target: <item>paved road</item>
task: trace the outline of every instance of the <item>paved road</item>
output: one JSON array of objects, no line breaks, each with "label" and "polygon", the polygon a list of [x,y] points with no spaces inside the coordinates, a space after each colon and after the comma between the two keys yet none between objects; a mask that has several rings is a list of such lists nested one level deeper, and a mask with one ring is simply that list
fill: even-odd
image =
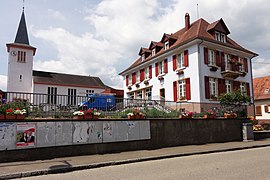
[{"label": "paved road", "polygon": [[270,147],[266,147],[264,148],[251,149],[245,150],[201,155],[197,155],[175,158],[151,161],[107,167],[71,172],[72,173],[47,175],[37,177],[23,178],[26,179],[34,179],[45,180],[58,179],[56,180],[80,179],[117,180],[121,179],[136,180],[140,180],[144,179],[151,180],[185,179],[221,180],[225,179],[232,180],[239,180],[243,179],[248,180],[257,179],[270,179],[269,169],[270,167]]}]

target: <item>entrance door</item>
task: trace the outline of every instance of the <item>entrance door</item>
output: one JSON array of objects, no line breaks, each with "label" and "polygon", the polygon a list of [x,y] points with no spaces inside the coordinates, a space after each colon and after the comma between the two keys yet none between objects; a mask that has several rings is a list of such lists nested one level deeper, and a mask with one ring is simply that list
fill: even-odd
[{"label": "entrance door", "polygon": [[163,105],[164,107],[165,103],[165,89],[163,88],[164,89],[160,89],[160,99],[161,105]]}]

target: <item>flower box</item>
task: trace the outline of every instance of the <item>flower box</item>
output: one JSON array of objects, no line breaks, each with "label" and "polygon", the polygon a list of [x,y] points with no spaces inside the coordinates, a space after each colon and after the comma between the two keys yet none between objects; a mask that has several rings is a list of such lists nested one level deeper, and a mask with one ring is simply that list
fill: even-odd
[{"label": "flower box", "polygon": [[191,119],[192,118],[192,114],[190,117],[190,115],[184,116],[186,115],[180,115],[179,118],[182,119]]},{"label": "flower box", "polygon": [[80,120],[84,119],[84,116],[82,115],[76,115],[72,118],[75,119]]},{"label": "flower box", "polygon": [[9,120],[13,120],[16,119],[16,115],[14,114],[6,114],[5,117],[5,119]]},{"label": "flower box", "polygon": [[224,115],[225,118],[236,118],[236,114],[232,113],[234,114],[230,114],[226,113]]},{"label": "flower box", "polygon": [[207,119],[213,119],[217,117],[213,114],[209,114],[211,115],[204,115],[204,118]]},{"label": "flower box", "polygon": [[84,117],[84,119],[89,119],[87,120],[92,119],[93,119],[93,115],[89,114],[91,115],[88,114],[85,114]]},{"label": "flower box", "polygon": [[95,120],[99,118],[99,116],[97,115],[93,115],[92,119],[96,119]]},{"label": "flower box", "polygon": [[4,120],[5,119],[5,115],[4,114],[0,114],[0,120]]},{"label": "flower box", "polygon": [[128,119],[135,119],[135,116],[133,115],[128,115]]},{"label": "flower box", "polygon": [[17,114],[16,117],[16,119],[21,120],[25,119],[25,115],[21,114]]}]

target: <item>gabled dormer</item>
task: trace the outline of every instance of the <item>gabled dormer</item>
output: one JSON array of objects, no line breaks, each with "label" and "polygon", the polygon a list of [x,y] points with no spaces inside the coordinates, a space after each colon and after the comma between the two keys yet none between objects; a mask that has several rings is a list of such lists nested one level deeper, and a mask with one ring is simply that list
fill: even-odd
[{"label": "gabled dormer", "polygon": [[172,35],[168,34],[164,33],[164,34],[160,42],[164,44],[164,50],[166,50],[170,48],[177,40],[177,37],[171,34]]},{"label": "gabled dormer", "polygon": [[149,57],[151,53],[151,51],[149,49],[145,48],[141,48],[139,52],[139,54],[141,57],[141,61],[143,61]]},{"label": "gabled dormer", "polygon": [[207,33],[208,32],[212,35],[215,40],[225,43],[227,42],[227,35],[231,33],[230,32],[223,20],[222,17],[220,20],[216,21],[213,23],[208,25],[207,29]]},{"label": "gabled dormer", "polygon": [[152,57],[156,55],[163,47],[163,43],[159,42],[151,41],[150,46],[149,44],[149,49],[151,52]]}]

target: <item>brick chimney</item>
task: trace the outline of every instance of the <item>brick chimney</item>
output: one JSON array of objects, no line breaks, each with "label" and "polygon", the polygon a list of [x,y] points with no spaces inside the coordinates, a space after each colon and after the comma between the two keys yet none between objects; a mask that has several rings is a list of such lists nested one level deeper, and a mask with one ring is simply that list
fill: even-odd
[{"label": "brick chimney", "polygon": [[188,13],[186,13],[185,16],[185,30],[187,31],[190,27],[190,17]]}]

